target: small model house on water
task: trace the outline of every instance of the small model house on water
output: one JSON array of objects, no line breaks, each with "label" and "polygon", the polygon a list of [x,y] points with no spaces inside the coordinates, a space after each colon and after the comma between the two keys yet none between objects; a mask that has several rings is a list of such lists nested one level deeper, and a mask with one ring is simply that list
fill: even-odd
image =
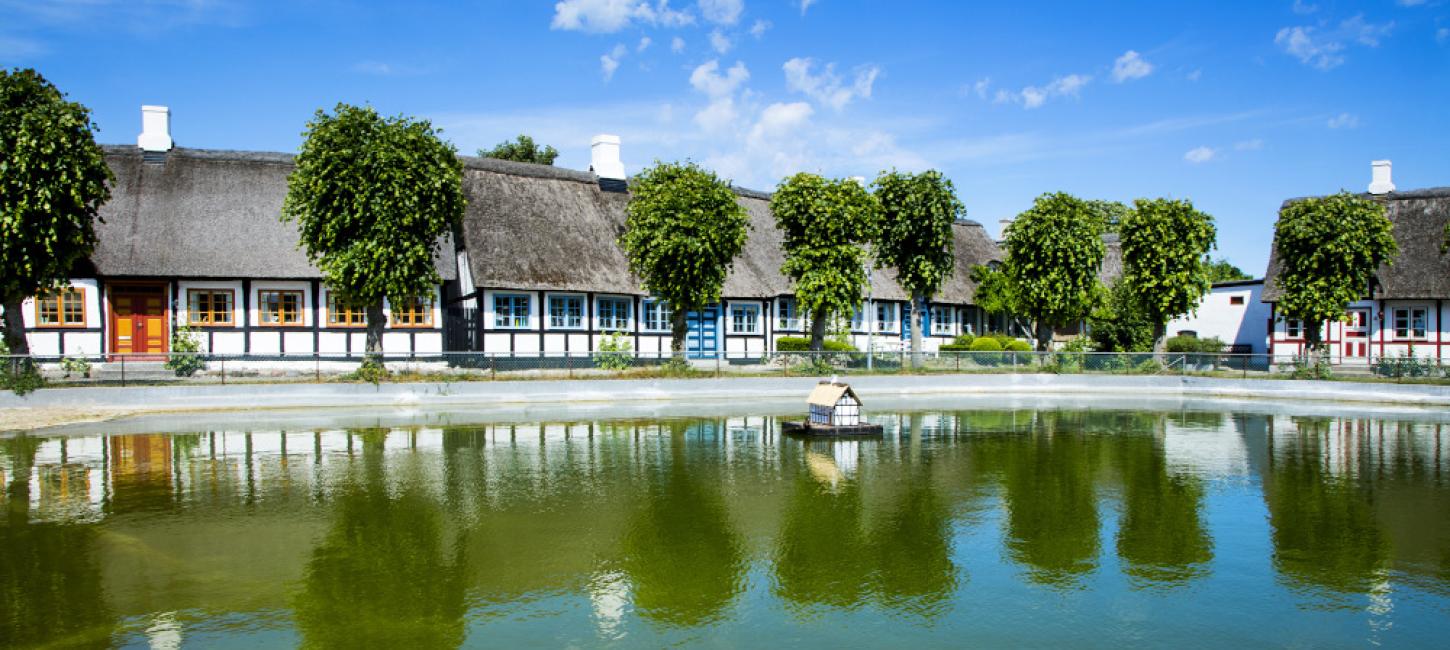
[{"label": "small model house on water", "polygon": [[814,388],[808,397],[809,419],[802,423],[787,422],[784,426],[785,432],[818,435],[877,435],[882,433],[882,426],[863,422],[861,415],[861,402],[849,385],[833,381],[823,381]]}]

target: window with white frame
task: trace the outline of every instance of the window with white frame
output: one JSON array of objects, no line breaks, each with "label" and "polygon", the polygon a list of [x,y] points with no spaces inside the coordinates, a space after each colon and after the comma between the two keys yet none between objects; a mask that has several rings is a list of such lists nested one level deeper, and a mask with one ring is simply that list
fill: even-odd
[{"label": "window with white frame", "polygon": [[733,304],[730,311],[731,317],[731,332],[738,334],[760,334],[760,324],[759,320],[760,308],[758,304]]},{"label": "window with white frame", "polygon": [[876,306],[876,331],[881,332],[893,332],[897,330],[897,306],[893,303],[878,303]]},{"label": "window with white frame", "polygon": [[498,328],[529,328],[530,302],[528,295],[514,294],[494,294],[494,326]]},{"label": "window with white frame", "polygon": [[938,305],[931,307],[930,317],[931,323],[931,333],[935,335],[953,335],[956,321],[956,308],[949,306]]},{"label": "window with white frame", "polygon": [[646,300],[643,304],[644,331],[663,332],[672,330],[672,311],[667,303],[657,300]]},{"label": "window with white frame", "polygon": [[549,328],[554,329],[583,329],[583,297],[575,295],[550,295],[549,300]]},{"label": "window with white frame", "polygon": [[1398,307],[1393,309],[1393,317],[1394,335],[1396,339],[1423,339],[1427,337],[1428,311],[1425,307]]},{"label": "window with white frame", "polygon": [[1303,322],[1299,319],[1285,319],[1285,334],[1286,338],[1301,338],[1303,335]]},{"label": "window with white frame", "polygon": [[798,309],[798,302],[793,298],[782,298],[777,302],[778,320],[777,329],[789,331],[794,331],[802,329],[802,321]]},{"label": "window with white frame", "polygon": [[630,329],[630,322],[631,300],[623,298],[598,298],[598,315],[597,326],[602,331],[626,331]]}]

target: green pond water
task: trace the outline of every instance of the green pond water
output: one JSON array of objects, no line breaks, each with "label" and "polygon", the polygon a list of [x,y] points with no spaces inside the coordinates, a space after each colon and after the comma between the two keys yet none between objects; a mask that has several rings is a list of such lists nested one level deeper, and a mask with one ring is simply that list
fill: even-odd
[{"label": "green pond water", "polygon": [[1021,409],[871,413],[887,430],[878,440],[828,441],[781,437],[773,416],[632,419],[580,418],[392,428],[252,430],[233,425],[212,432],[0,438],[0,480],[5,486],[0,536],[0,646],[120,647],[636,647],[1233,646],[1444,647],[1450,637],[1450,437],[1440,416],[1308,416],[1217,408],[1154,411],[1040,405]]}]

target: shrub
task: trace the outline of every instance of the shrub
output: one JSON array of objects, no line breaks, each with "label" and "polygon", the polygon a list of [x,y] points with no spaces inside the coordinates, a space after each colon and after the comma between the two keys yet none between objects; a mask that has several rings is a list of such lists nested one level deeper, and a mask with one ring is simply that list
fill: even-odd
[{"label": "shrub", "polygon": [[92,368],[90,361],[83,356],[67,356],[62,359],[60,365],[64,373],[64,377],[69,378],[72,374],[82,378],[89,378]]},{"label": "shrub", "polygon": [[993,352],[1002,351],[1003,347],[995,338],[983,337],[975,340],[969,345],[969,350],[973,352]]},{"label": "shrub", "polygon": [[370,356],[365,359],[357,370],[352,373],[343,376],[344,380],[368,382],[377,385],[391,375],[380,358]]},{"label": "shrub", "polygon": [[21,396],[25,395],[44,386],[45,381],[33,359],[27,358],[11,358],[0,361],[0,389],[8,389]]},{"label": "shrub", "polygon": [[1002,348],[1006,351],[1015,352],[1029,352],[1033,351],[1032,345],[1025,341],[1018,339],[1012,339]]},{"label": "shrub", "polygon": [[630,367],[633,358],[631,342],[622,332],[614,332],[603,337],[600,342],[599,351],[595,356],[595,365],[599,368],[614,371],[619,371]]},{"label": "shrub", "polygon": [[[806,337],[783,337],[777,340],[776,348],[778,352],[805,352],[810,351],[810,339]],[[831,352],[856,352],[856,348],[848,342],[829,338],[823,342],[824,351]]]},{"label": "shrub", "polygon": [[172,353],[164,364],[165,368],[174,372],[177,377],[191,377],[198,371],[206,369],[207,365],[205,360],[200,353],[201,347],[200,339],[193,330],[184,325],[178,327],[173,331],[171,339],[171,347]]},{"label": "shrub", "polygon": [[1203,339],[1193,336],[1179,335],[1167,339],[1165,343],[1167,352],[1176,353],[1194,353],[1217,354],[1222,352],[1226,345],[1223,341],[1215,337]]}]

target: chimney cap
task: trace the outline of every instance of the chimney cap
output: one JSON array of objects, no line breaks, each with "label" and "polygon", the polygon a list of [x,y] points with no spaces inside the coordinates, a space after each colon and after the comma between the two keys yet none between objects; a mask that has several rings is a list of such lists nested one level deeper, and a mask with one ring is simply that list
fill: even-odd
[{"label": "chimney cap", "polygon": [[619,154],[621,140],[619,136],[610,134],[598,134],[591,139],[591,168],[597,177],[614,181],[624,181],[627,177]]},{"label": "chimney cap", "polygon": [[170,114],[169,107],[158,105],[142,105],[142,131],[137,139],[137,146],[145,152],[165,152],[170,150],[174,143],[170,133]]},{"label": "chimney cap", "polygon": [[1372,168],[1372,180],[1368,188],[1369,194],[1386,194],[1395,191],[1395,186],[1392,181],[1392,165],[1390,160],[1375,160],[1371,162]]}]

